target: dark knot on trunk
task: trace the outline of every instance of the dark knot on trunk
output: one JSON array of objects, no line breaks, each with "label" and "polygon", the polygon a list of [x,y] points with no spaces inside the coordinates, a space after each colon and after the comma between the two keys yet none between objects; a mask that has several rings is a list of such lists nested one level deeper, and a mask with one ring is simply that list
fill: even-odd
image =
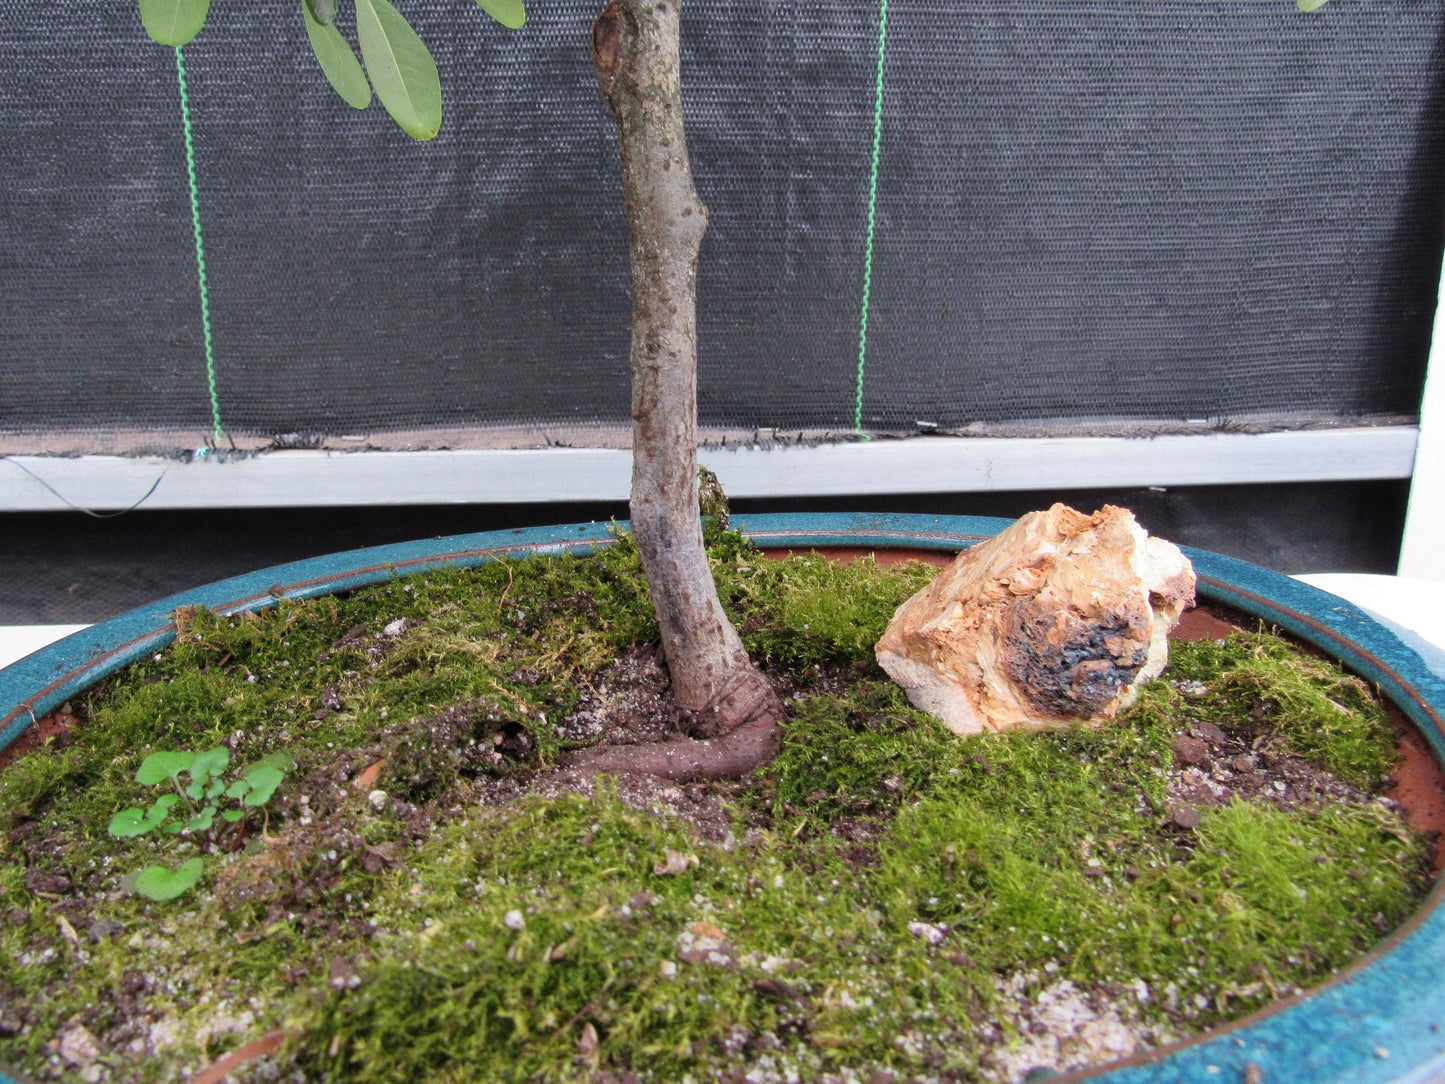
[{"label": "dark knot on trunk", "polygon": [[599,76],[606,78],[615,71],[625,26],[625,14],[618,0],[611,0],[594,22],[592,32],[592,54],[595,67]]}]

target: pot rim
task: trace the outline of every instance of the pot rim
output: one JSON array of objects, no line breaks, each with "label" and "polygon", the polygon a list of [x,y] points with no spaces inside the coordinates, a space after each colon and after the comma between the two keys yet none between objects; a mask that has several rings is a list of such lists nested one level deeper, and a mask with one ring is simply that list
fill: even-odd
[{"label": "pot rim", "polygon": [[[1115,1084],[1239,1081],[1253,1064],[1265,1080],[1349,1084],[1424,1084],[1445,1074],[1445,883],[1439,878],[1419,910],[1375,949],[1319,985],[1210,1032],[1108,1065],[1058,1076],[1059,1084],[1087,1079]],[[340,552],[262,569],[173,595],[84,629],[0,670],[0,750],[34,722],[108,674],[174,640],[173,612],[179,606],[204,606],[224,615],[272,607],[282,598],[304,599],[448,566],[472,567],[500,557],[591,552],[610,543],[626,521],[482,532]],[[1268,569],[1207,551],[1181,547],[1195,565],[1200,595],[1279,625],[1374,683],[1420,730],[1438,761],[1445,763],[1445,681],[1387,627],[1347,601]],[[999,518],[897,514],[734,514],[734,525],[760,547],[846,547],[960,550],[991,537],[1012,522]],[[1,1066],[0,1084],[19,1084]]]}]

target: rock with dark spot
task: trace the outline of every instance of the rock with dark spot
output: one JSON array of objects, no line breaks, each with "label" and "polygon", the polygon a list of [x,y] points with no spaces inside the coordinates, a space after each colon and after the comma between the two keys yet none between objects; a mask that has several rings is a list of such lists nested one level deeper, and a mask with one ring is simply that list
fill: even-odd
[{"label": "rock with dark spot", "polygon": [[1074,722],[1107,720],[1132,703],[1141,684],[1159,675],[1167,661],[1167,635],[1194,597],[1195,577],[1189,561],[1170,543],[1147,536],[1127,510],[1110,506],[1090,516],[1056,503],[1049,511],[1029,513],[995,538],[960,554],[934,581],[900,607],[875,649],[878,662],[905,690],[914,705],[934,715],[957,733],[1052,728]]}]

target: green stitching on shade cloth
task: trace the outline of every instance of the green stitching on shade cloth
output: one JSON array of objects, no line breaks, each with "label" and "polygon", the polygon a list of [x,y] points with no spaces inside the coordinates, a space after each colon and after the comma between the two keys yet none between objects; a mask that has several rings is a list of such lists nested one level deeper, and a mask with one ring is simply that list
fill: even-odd
[{"label": "green stitching on shade cloth", "polygon": [[206,368],[212,415],[214,441],[219,444],[223,435],[214,364],[205,257],[202,236],[197,179],[184,61],[181,47],[176,47],[176,58],[191,206],[197,261],[199,289]]},{"label": "green stitching on shade cloth", "polygon": [[881,143],[886,35],[888,0],[880,0],[873,137],[867,216],[862,298],[861,304],[854,430],[861,434],[868,321],[871,289],[872,263],[876,215],[876,202]]}]

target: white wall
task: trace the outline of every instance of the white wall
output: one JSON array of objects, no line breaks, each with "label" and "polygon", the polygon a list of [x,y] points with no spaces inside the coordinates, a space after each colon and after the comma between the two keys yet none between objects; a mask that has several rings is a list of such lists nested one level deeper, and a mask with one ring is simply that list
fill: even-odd
[{"label": "white wall", "polygon": [[1401,576],[1445,582],[1445,561],[1441,552],[1445,544],[1445,275],[1442,275],[1442,300],[1437,306],[1412,479],[1411,492],[1398,571]]}]

